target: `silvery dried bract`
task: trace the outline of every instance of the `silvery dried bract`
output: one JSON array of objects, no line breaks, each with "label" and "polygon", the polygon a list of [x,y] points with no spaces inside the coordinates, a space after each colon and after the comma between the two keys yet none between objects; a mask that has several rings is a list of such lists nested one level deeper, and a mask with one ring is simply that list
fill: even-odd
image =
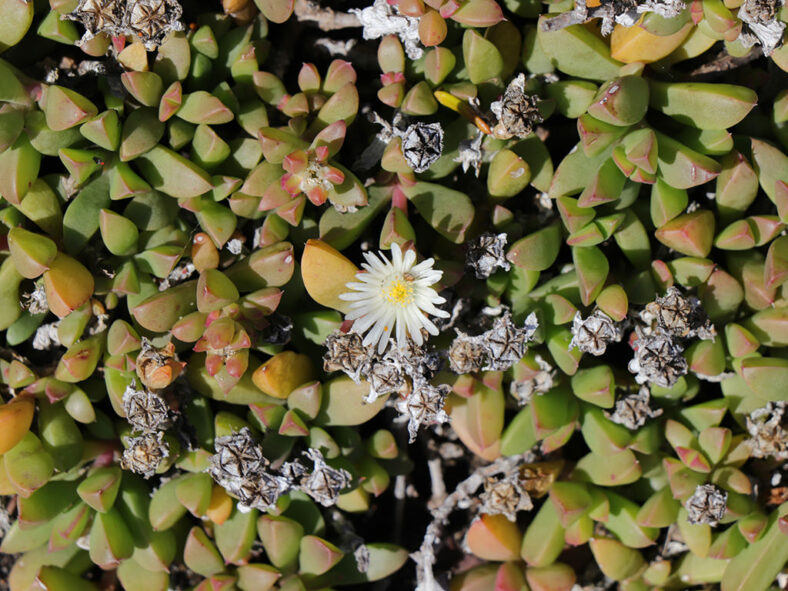
[{"label": "silvery dried bract", "polygon": [[373,40],[391,34],[397,35],[403,44],[406,53],[409,59],[416,60],[422,57],[423,51],[419,45],[419,19],[406,16],[399,14],[396,7],[385,0],[375,0],[372,6],[362,9],[352,9],[348,12],[356,14],[363,28],[362,36],[366,40]]},{"label": "silvery dried bract", "polygon": [[681,376],[686,374],[688,370],[688,365],[686,360],[682,355],[684,349],[667,334],[659,329],[652,334],[648,335],[639,332],[638,338],[634,345],[635,351],[635,357],[629,362],[628,369],[633,373],[638,384],[649,383],[666,388],[672,387]]},{"label": "silvery dried bract", "polygon": [[325,345],[327,350],[323,357],[323,364],[325,372],[343,371],[357,384],[363,375],[368,372],[374,352],[374,347],[364,346],[362,336],[354,332],[343,333],[337,330],[326,338]]},{"label": "silvery dried bract", "polygon": [[472,139],[467,139],[460,141],[458,149],[458,155],[452,160],[461,164],[464,173],[471,169],[473,170],[476,177],[480,174],[483,156],[482,142],[484,138],[484,134],[480,132]]},{"label": "silvery dried bract", "polygon": [[262,454],[262,449],[254,439],[248,427],[244,427],[239,431],[225,436],[217,437],[214,442],[216,452],[211,458],[209,472],[217,482],[227,478],[243,478],[260,472],[269,464]]},{"label": "silvery dried bract", "polygon": [[23,294],[22,299],[23,299],[22,306],[24,308],[32,315],[47,313],[49,308],[43,281],[36,281],[34,290],[32,292]]},{"label": "silvery dried bract", "polygon": [[164,432],[145,433],[137,437],[130,438],[128,448],[123,452],[120,464],[123,469],[131,471],[141,475],[147,479],[154,475],[163,460],[169,456],[169,445],[163,440]]},{"label": "silvery dried bract", "polygon": [[528,315],[522,328],[516,328],[510,313],[506,313],[497,318],[492,328],[482,335],[488,358],[487,364],[482,370],[489,371],[499,371],[508,369],[525,355],[527,344],[531,341],[539,323],[534,312]]},{"label": "silvery dried bract", "polygon": [[480,513],[489,514],[503,514],[512,522],[516,521],[516,512],[521,511],[526,511],[534,508],[530,496],[521,485],[517,472],[500,478],[491,477],[484,481],[484,491],[480,497],[481,503]]},{"label": "silvery dried bract", "polygon": [[33,340],[32,345],[35,350],[45,351],[61,345],[58,333],[58,329],[60,322],[56,321],[57,322],[47,323],[42,325],[37,328]]},{"label": "silvery dried bract", "polygon": [[180,20],[182,13],[182,6],[175,0],[127,0],[126,14],[128,31],[133,35],[139,37],[149,52],[159,46],[170,32],[183,30],[183,26]]},{"label": "silvery dried bract", "polygon": [[341,490],[347,488],[351,482],[351,476],[346,470],[333,468],[326,464],[324,457],[319,450],[310,448],[303,453],[313,462],[313,470],[299,481],[298,488],[325,507],[335,505]]},{"label": "silvery dried bract", "polygon": [[241,239],[237,238],[234,238],[226,242],[225,247],[227,251],[236,256],[241,254],[243,250],[243,243]]},{"label": "silvery dried bract", "polygon": [[684,0],[646,0],[646,1],[638,3],[637,9],[638,13],[654,12],[665,18],[674,18],[680,14],[686,7]]},{"label": "silvery dried bract", "polygon": [[509,83],[502,97],[490,105],[491,110],[498,120],[493,130],[494,135],[500,139],[507,139],[515,136],[523,139],[532,133],[535,125],[542,122],[543,118],[538,108],[539,98],[533,94],[528,94],[525,90],[525,75],[521,73]]},{"label": "silvery dried bract", "polygon": [[777,14],[784,3],[782,0],[745,0],[738,12],[738,17],[744,24],[738,40],[746,47],[750,47],[756,44],[760,44],[765,55],[770,55],[777,47],[781,45],[786,27],[785,23],[777,19]]},{"label": "silvery dried bract", "polygon": [[623,335],[618,325],[608,316],[600,310],[596,310],[584,320],[578,310],[574,316],[571,330],[573,337],[569,345],[569,350],[576,348],[585,353],[589,353],[595,356],[600,356],[604,354],[609,343],[621,341]]},{"label": "silvery dried bract", "polygon": [[451,389],[448,385],[433,386],[423,380],[415,380],[413,386],[413,390],[407,396],[396,401],[395,407],[400,414],[408,419],[409,443],[416,441],[418,431],[421,425],[431,425],[444,423],[448,421],[449,417],[443,409],[445,399]]},{"label": "silvery dried bract", "polygon": [[444,133],[440,123],[417,123],[409,126],[402,135],[402,152],[405,159],[414,172],[419,173],[426,171],[442,155]]},{"label": "silvery dried bract", "polygon": [[486,279],[498,269],[509,270],[512,265],[505,259],[505,249],[507,242],[507,233],[494,234],[487,232],[471,241],[467,249],[465,263],[466,269],[473,271],[477,279]]},{"label": "silvery dried bract", "polygon": [[690,524],[708,524],[713,527],[717,525],[724,515],[726,510],[727,492],[711,484],[705,484],[703,485],[698,485],[692,496],[688,498],[685,503],[685,507],[688,513],[687,519]]},{"label": "silvery dried bract", "polygon": [[123,409],[127,420],[135,431],[148,432],[153,432],[166,429],[171,425],[168,406],[161,396],[145,388],[137,389],[133,380],[124,392],[122,399]]},{"label": "silvery dried bract", "polygon": [[746,425],[750,438],[747,442],[752,451],[752,456],[759,458],[772,457],[783,462],[788,461],[788,432],[782,423],[786,407],[786,402],[770,402],[767,406],[756,410],[746,417]]},{"label": "silvery dried bract", "polygon": [[585,0],[576,0],[573,10],[545,20],[541,28],[546,31],[555,31],[576,24],[581,24],[596,18],[601,19],[601,33],[606,36],[612,32],[616,24],[628,27],[633,26],[638,20],[642,13],[654,12],[666,18],[672,18],[678,15],[686,6],[683,0],[648,0],[641,2],[634,0],[603,0],[598,6],[588,7]]},{"label": "silvery dried bract", "polygon": [[158,290],[162,292],[171,287],[187,280],[198,271],[192,262],[188,262],[179,265],[168,274],[166,278],[162,279],[158,284]]},{"label": "silvery dried bract", "polygon": [[535,360],[540,369],[532,375],[527,380],[515,380],[510,383],[510,393],[517,401],[520,406],[523,406],[531,401],[534,395],[541,395],[551,390],[554,384],[554,380],[556,375],[554,368],[539,355],[537,353]]},{"label": "silvery dried bract", "polygon": [[671,336],[684,339],[697,337],[706,340],[713,340],[717,332],[696,297],[684,297],[678,288],[671,286],[664,295],[649,303],[641,314],[641,319],[648,323],[654,317],[658,326]]},{"label": "silvery dried bract", "polygon": [[649,418],[654,418],[659,416],[663,413],[662,409],[652,409],[649,404],[650,400],[650,391],[648,387],[643,385],[636,394],[630,394],[622,397],[617,400],[615,405],[615,409],[613,413],[605,411],[605,415],[612,421],[618,424],[622,425],[631,430],[635,430],[644,425]]}]

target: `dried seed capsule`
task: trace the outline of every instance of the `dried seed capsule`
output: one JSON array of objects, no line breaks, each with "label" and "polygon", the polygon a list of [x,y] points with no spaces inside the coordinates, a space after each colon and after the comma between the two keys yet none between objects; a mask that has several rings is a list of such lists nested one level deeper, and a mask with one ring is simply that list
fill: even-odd
[{"label": "dried seed capsule", "polygon": [[82,41],[87,41],[100,33],[106,33],[112,36],[120,34],[124,27],[124,12],[125,2],[121,0],[80,0],[75,10],[65,17],[80,22],[84,27],[86,31]]},{"label": "dried seed capsule", "polygon": [[477,372],[481,370],[485,362],[486,349],[480,341],[479,337],[470,337],[457,329],[457,336],[454,340],[449,350],[448,357],[451,371],[460,374]]},{"label": "dried seed capsule", "polygon": [[473,271],[477,279],[486,279],[498,269],[509,270],[512,265],[505,259],[505,249],[507,242],[507,233],[493,234],[488,232],[479,236],[470,243],[467,250],[465,263],[466,269]]},{"label": "dried seed capsule", "polygon": [[609,316],[599,310],[595,310],[591,315],[584,320],[579,311],[575,314],[571,330],[573,337],[569,345],[569,349],[577,348],[583,352],[598,356],[604,354],[609,343],[621,341],[622,332]]},{"label": "dried seed capsule", "polygon": [[303,453],[313,462],[312,471],[299,482],[299,488],[325,507],[335,505],[341,490],[347,488],[351,482],[351,476],[346,470],[333,468],[327,465],[322,454],[319,450],[310,448]]},{"label": "dried seed capsule", "polygon": [[139,474],[147,479],[154,475],[162,461],[169,456],[169,445],[163,440],[164,432],[145,433],[140,436],[131,438],[129,442],[129,447],[124,450],[120,464],[122,468]]},{"label": "dried seed capsule", "polygon": [[406,387],[405,376],[399,364],[395,363],[388,359],[384,359],[373,363],[371,368],[365,377],[370,385],[370,393],[364,398],[367,403],[373,402],[380,396],[400,392]]},{"label": "dried seed capsule", "polygon": [[672,336],[680,338],[691,338],[696,337],[706,340],[713,340],[716,335],[715,329],[702,307],[699,300],[693,297],[684,297],[677,287],[670,286],[665,295],[646,305],[645,309],[641,314],[641,319],[648,323],[652,318],[656,319],[657,325]]},{"label": "dried seed capsule", "polygon": [[613,413],[605,412],[605,415],[614,422],[622,425],[631,430],[635,430],[644,425],[649,418],[654,418],[659,416],[663,413],[662,409],[653,409],[649,406],[650,396],[650,391],[648,387],[643,385],[636,394],[630,394],[618,399]]},{"label": "dried seed capsule", "polygon": [[366,374],[371,363],[371,357],[374,352],[374,348],[362,345],[362,336],[353,332],[343,333],[336,331],[327,337],[325,343],[327,350],[323,358],[325,372],[342,371],[358,384],[362,374]]},{"label": "dried seed capsule", "polygon": [[512,320],[510,313],[506,313],[497,318],[492,328],[483,334],[483,342],[487,352],[488,362],[483,370],[495,371],[506,370],[523,357],[527,349],[527,343],[531,340],[538,326],[536,315],[532,312],[526,319],[523,328],[517,328]]},{"label": "dried seed capsule", "polygon": [[408,421],[409,443],[415,441],[420,426],[445,423],[450,419],[443,409],[445,399],[451,389],[448,385],[443,384],[436,387],[431,385],[424,380],[416,379],[414,383],[412,392],[407,396],[396,401],[395,407]]},{"label": "dried seed capsule", "polygon": [[122,398],[123,409],[127,420],[132,426],[135,431],[152,432],[166,430],[171,424],[168,407],[164,400],[157,394],[146,389],[136,390],[136,383],[132,382],[126,389]]},{"label": "dried seed capsule", "polygon": [[244,479],[251,475],[259,474],[268,463],[262,454],[262,449],[255,441],[248,427],[245,427],[233,434],[216,438],[214,442],[216,453],[211,457],[209,473],[220,484],[222,480],[237,478]]},{"label": "dried seed capsule", "polygon": [[525,75],[521,73],[510,82],[501,98],[490,105],[490,110],[498,117],[498,122],[493,129],[493,134],[500,139],[508,139],[514,136],[524,138],[533,132],[535,125],[542,122],[543,118],[538,108],[539,100],[537,96],[526,93],[525,88]]},{"label": "dried seed capsule", "polygon": [[675,384],[679,377],[686,374],[688,370],[688,364],[682,355],[683,347],[673,341],[669,335],[657,329],[652,335],[639,334],[639,338],[634,342],[635,356],[630,362],[628,366],[629,371],[635,374],[636,381],[640,384],[647,382],[666,388],[670,388]]},{"label": "dried seed capsule", "polygon": [[415,172],[420,173],[425,171],[442,155],[444,134],[440,123],[427,124],[423,123],[417,123],[409,126],[402,135],[402,152],[408,164]]},{"label": "dried seed capsule", "polygon": [[726,510],[727,492],[711,484],[698,485],[692,496],[687,499],[685,506],[688,512],[687,519],[689,523],[694,524],[704,523],[715,527],[723,517]]},{"label": "dried seed capsule", "polygon": [[533,508],[533,504],[529,494],[524,489],[516,472],[500,478],[488,478],[484,483],[484,491],[480,497],[481,503],[480,512],[487,514],[503,514],[511,521],[515,521],[517,512],[523,510],[529,510]]},{"label": "dried seed capsule", "polygon": [[131,0],[126,4],[125,20],[130,33],[140,38],[148,51],[152,50],[159,46],[170,32],[183,30],[183,25],[180,21],[182,14],[182,8],[176,0]]}]

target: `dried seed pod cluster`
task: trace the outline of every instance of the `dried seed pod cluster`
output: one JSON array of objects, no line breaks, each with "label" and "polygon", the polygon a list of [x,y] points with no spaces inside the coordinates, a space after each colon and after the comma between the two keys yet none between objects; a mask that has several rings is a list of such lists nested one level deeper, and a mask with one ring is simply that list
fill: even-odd
[{"label": "dried seed pod cluster", "polygon": [[349,3],[255,0],[49,0],[0,0],[0,531],[0,589],[303,591],[381,586],[418,591],[640,589],[713,588],[761,591],[783,586],[788,572],[785,393],[788,382],[788,54],[785,0],[567,0],[545,4],[528,0],[379,0]]}]

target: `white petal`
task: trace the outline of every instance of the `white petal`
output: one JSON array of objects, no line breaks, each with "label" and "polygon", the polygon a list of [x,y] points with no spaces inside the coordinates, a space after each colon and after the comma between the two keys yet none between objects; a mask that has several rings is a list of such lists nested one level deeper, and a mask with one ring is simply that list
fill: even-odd
[{"label": "white petal", "polygon": [[415,251],[413,249],[409,249],[405,254],[403,261],[403,269],[406,270],[410,269],[413,265],[415,263],[416,257]]},{"label": "white petal", "polygon": [[357,319],[353,327],[355,331],[361,334],[365,333],[375,322],[379,320],[379,315],[368,314]]},{"label": "white petal", "polygon": [[400,246],[396,242],[392,242],[391,246],[392,264],[397,271],[401,271],[403,259],[402,258],[402,252]]}]

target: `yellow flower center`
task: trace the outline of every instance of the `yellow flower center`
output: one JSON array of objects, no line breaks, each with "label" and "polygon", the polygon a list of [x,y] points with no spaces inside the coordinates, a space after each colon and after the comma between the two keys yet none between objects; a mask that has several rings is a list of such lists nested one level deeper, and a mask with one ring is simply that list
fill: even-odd
[{"label": "yellow flower center", "polygon": [[412,303],[414,290],[411,282],[406,278],[399,278],[393,280],[389,283],[387,288],[384,292],[385,299],[390,303],[404,307]]}]

